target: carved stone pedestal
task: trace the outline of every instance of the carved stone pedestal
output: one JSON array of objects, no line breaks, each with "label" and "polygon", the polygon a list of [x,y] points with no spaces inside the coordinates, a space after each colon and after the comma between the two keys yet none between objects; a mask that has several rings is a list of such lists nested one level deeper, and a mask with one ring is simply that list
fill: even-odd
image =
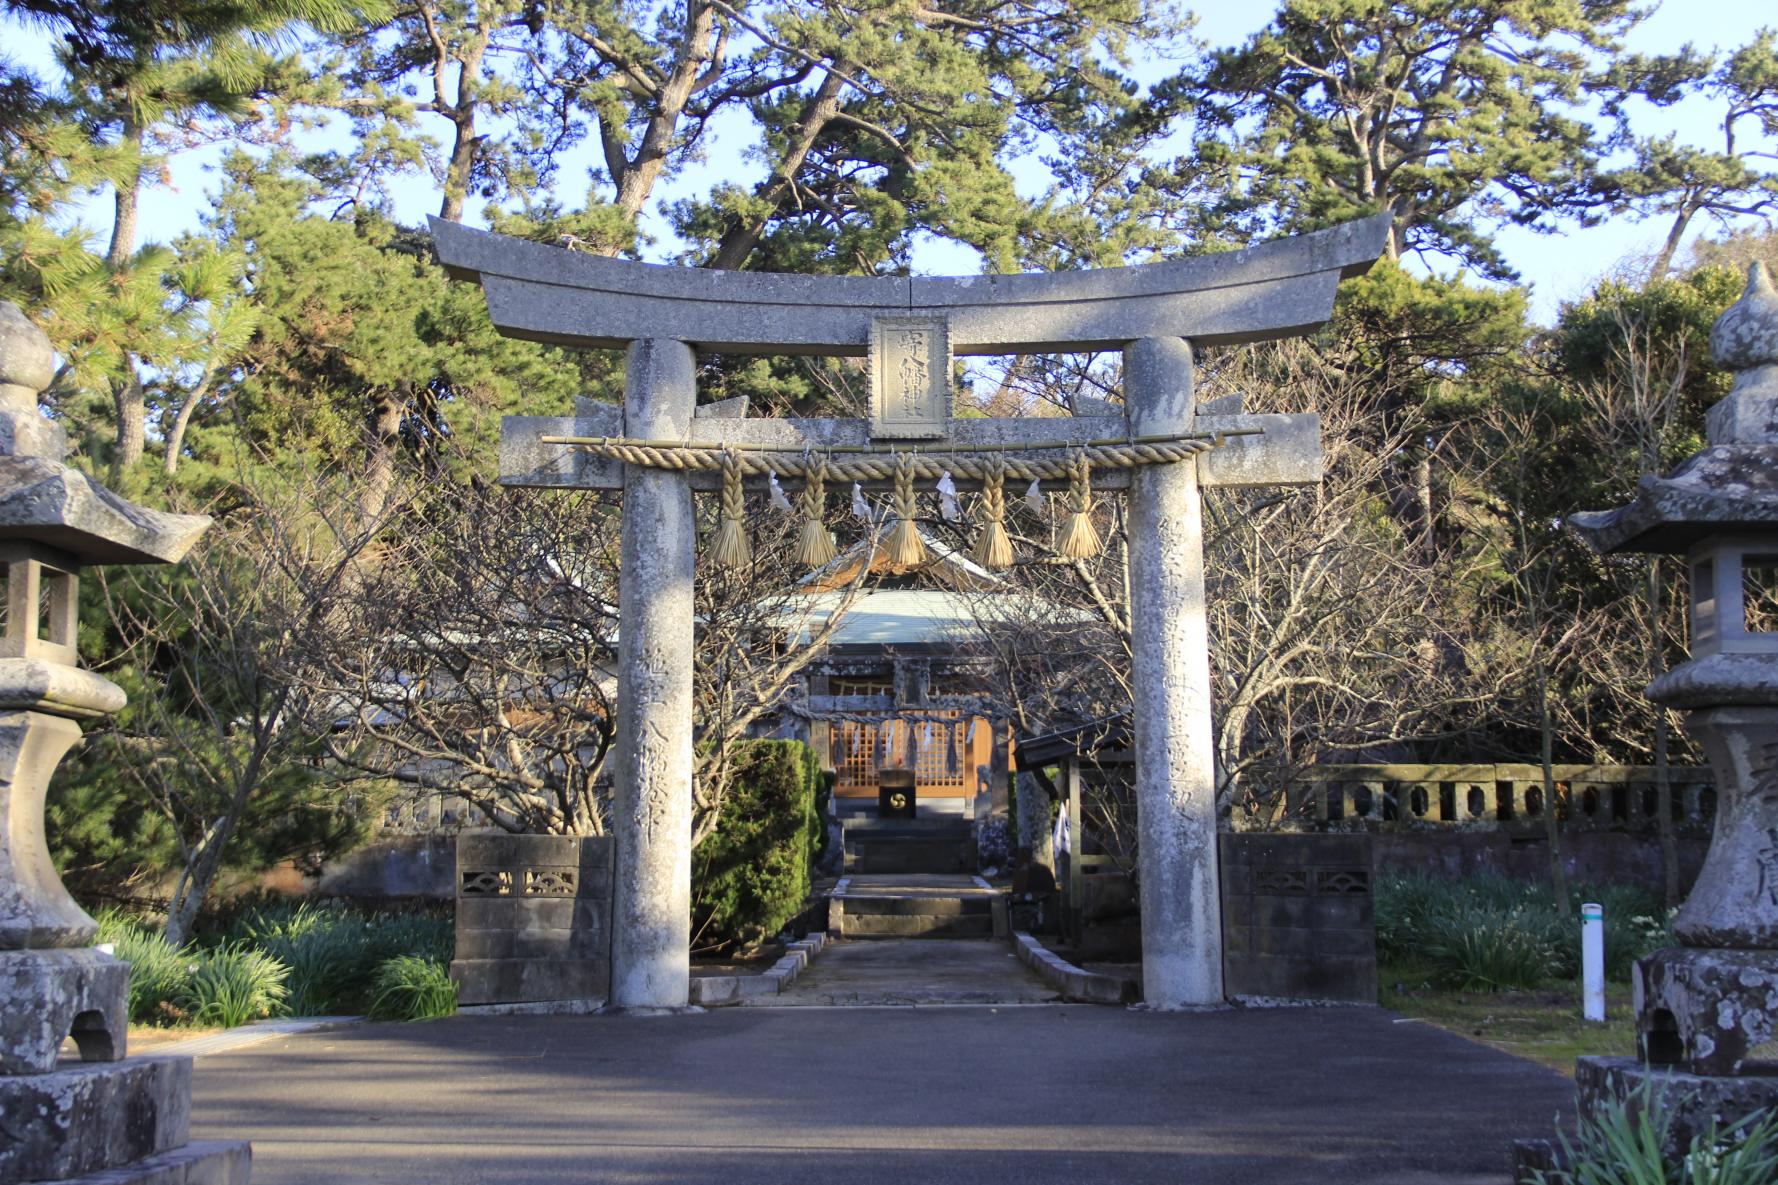
[{"label": "carved stone pedestal", "polygon": [[1667,1144],[1668,1155],[1676,1156],[1688,1147],[1694,1136],[1708,1132],[1713,1124],[1724,1129],[1758,1109],[1778,1106],[1778,1062],[1752,1062],[1738,1075],[1703,1075],[1669,1067],[1650,1066],[1630,1057],[1584,1057],[1576,1062],[1577,1103],[1582,1119],[1595,1117],[1607,1108],[1634,1098],[1646,1087],[1673,1119]]},{"label": "carved stone pedestal", "polygon": [[142,1058],[111,1065],[76,1064],[52,1072],[0,1079],[0,1112],[6,1116],[6,1140],[0,1143],[0,1181],[13,1182],[74,1178],[182,1147],[188,1136],[191,1063],[189,1058]]},{"label": "carved stone pedestal", "polygon": [[[30,1002],[32,1009],[8,1006],[0,1010],[0,1075],[41,1074],[54,1070],[61,1041],[72,1034],[85,1062],[121,1060],[126,1054],[128,965],[96,949],[66,949],[0,951],[0,1001]],[[8,1080],[0,1078],[0,1092]]]},{"label": "carved stone pedestal", "polygon": [[1732,1075],[1746,1072],[1748,1052],[1771,1040],[1778,1017],[1778,951],[1670,948],[1638,960],[1634,975],[1634,998],[1637,1017],[1639,1055],[1650,1066],[1680,1068],[1692,1075]]}]

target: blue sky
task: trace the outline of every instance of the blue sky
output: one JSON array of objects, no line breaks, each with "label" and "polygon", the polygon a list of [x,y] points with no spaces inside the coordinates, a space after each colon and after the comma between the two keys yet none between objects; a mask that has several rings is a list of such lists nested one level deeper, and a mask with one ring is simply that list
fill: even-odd
[{"label": "blue sky", "polygon": [[[1665,222],[1617,220],[1592,228],[1570,227],[1553,236],[1507,226],[1497,236],[1502,252],[1532,288],[1534,316],[1548,322],[1562,302],[1581,296],[1602,276],[1616,270],[1626,259],[1649,253],[1665,234]],[[1745,43],[1762,25],[1778,24],[1778,7],[1753,0],[1668,0],[1629,38],[1629,48],[1644,52],[1670,52],[1688,39],[1701,47],[1730,49]],[[210,148],[173,159],[170,185],[154,187],[144,198],[142,224],[146,238],[166,240],[193,226],[216,183],[213,170],[220,150]],[[657,208],[678,197],[705,191],[717,180],[731,179],[750,184],[758,172],[758,165],[741,157],[752,137],[741,115],[716,125],[703,162],[693,165],[660,192]],[[1215,45],[1233,44],[1269,20],[1270,4],[1204,4],[1194,35]],[[1677,133],[1682,139],[1708,144],[1718,135],[1708,105],[1683,105],[1661,111],[1645,107],[1636,114],[1642,134]],[[931,274],[980,271],[980,259],[967,249],[944,243],[924,243],[915,251],[915,269]],[[395,188],[396,215],[404,221],[417,222],[436,209],[436,190],[430,178],[414,177]],[[49,57],[46,37],[0,17],[0,36],[13,56],[41,69]],[[562,166],[557,191],[572,200],[585,191],[586,171],[593,162],[589,146]],[[676,247],[657,211],[646,216],[645,227],[657,240],[647,255],[666,259]],[[1040,193],[1050,178],[1039,163],[1030,159],[1014,165],[1023,189]],[[1170,73],[1171,64],[1151,58],[1138,64],[1137,73],[1147,82]],[[99,202],[84,217],[91,226],[108,231],[107,203]],[[1697,231],[1714,232],[1715,224],[1699,224]],[[479,219],[471,202],[470,220]]]}]

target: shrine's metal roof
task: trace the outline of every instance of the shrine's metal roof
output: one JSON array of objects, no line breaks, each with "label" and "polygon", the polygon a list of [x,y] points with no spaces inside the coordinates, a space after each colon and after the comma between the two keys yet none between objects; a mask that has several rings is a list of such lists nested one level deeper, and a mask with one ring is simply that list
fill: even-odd
[{"label": "shrine's metal roof", "polygon": [[[984,621],[991,622],[997,617],[1024,618],[1034,612],[1050,619],[1060,614],[1074,621],[1088,617],[1079,611],[1046,603],[1036,603],[1024,595],[911,589],[870,589],[860,592],[829,641],[830,646],[946,644],[967,644],[979,635]],[[805,639],[823,627],[829,616],[843,604],[846,594],[841,590],[788,599],[781,619]]]}]

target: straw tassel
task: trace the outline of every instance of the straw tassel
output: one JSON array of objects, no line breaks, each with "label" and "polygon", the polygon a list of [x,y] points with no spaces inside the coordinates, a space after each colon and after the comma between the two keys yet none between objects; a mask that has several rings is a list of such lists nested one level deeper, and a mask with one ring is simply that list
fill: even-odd
[{"label": "straw tassel", "polygon": [[912,453],[897,454],[893,493],[893,501],[897,522],[887,542],[888,555],[892,564],[899,568],[916,568],[927,562],[927,552],[916,525],[917,502],[914,487],[914,466]]},{"label": "straw tassel", "polygon": [[711,546],[711,559],[719,566],[731,568],[743,567],[750,563],[752,556],[745,526],[745,507],[742,483],[741,460],[735,452],[728,451],[723,454],[720,521]]},{"label": "straw tassel", "polygon": [[825,567],[838,557],[833,539],[822,520],[825,498],[826,463],[822,461],[814,461],[809,467],[800,499],[801,508],[804,516],[797,559],[800,564],[812,570]]},{"label": "straw tassel", "polygon": [[982,567],[992,570],[1006,569],[1013,564],[1014,553],[1010,539],[1004,525],[1005,507],[1004,479],[1007,466],[1003,458],[996,456],[990,460],[982,489],[982,510],[984,525],[972,551],[971,558]]},{"label": "straw tassel", "polygon": [[1077,457],[1070,476],[1067,499],[1071,511],[1065,525],[1060,545],[1060,553],[1071,558],[1084,559],[1098,555],[1101,549],[1101,542],[1090,518],[1090,467],[1084,457]]}]

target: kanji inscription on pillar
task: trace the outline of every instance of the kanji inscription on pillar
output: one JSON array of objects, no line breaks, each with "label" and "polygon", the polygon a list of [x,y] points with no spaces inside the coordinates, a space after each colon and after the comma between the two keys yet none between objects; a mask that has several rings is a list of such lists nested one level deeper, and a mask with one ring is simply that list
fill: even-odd
[{"label": "kanji inscription on pillar", "polygon": [[873,319],[869,362],[872,390],[872,438],[920,440],[943,438],[949,409],[950,355],[947,325],[943,318],[921,317],[881,317]]}]

